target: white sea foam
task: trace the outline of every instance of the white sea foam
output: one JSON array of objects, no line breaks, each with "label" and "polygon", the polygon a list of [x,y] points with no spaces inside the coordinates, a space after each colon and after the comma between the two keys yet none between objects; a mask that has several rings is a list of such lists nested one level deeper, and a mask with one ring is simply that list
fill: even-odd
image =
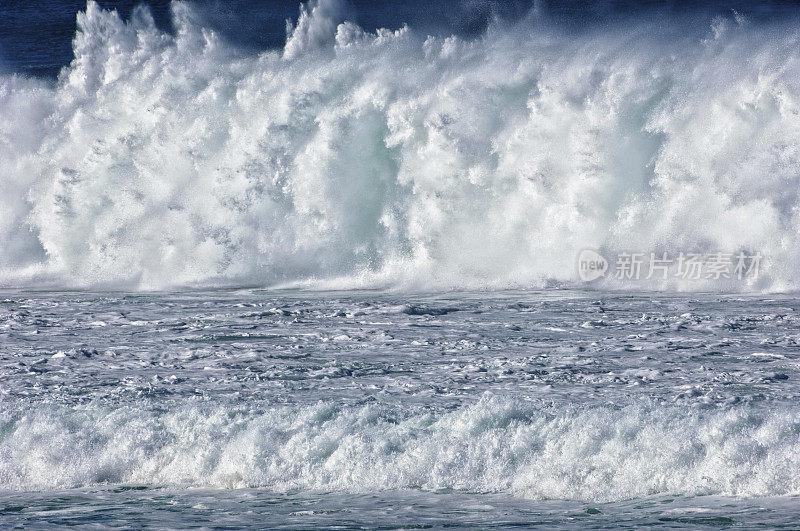
[{"label": "white sea foam", "polygon": [[259,412],[241,408],[185,406],[168,413],[129,406],[116,408],[39,406],[26,412],[4,413],[0,433],[0,486],[14,490],[54,489],[112,483],[141,483],[182,488],[191,486],[234,487],[257,486],[280,492],[297,489],[351,492],[412,488],[514,493],[522,497],[606,501],[657,494],[763,496],[800,493],[800,418],[787,411],[758,412],[744,408],[703,412],[676,407],[634,407],[555,411],[506,400],[483,398],[478,404],[447,413],[405,414],[377,406],[344,409],[331,405],[277,408]]},{"label": "white sea foam", "polygon": [[[54,86],[16,76],[0,75],[0,284],[14,286],[48,282],[61,286],[111,285],[137,289],[193,285],[308,285],[322,287],[374,286],[408,288],[533,286],[577,280],[574,260],[581,249],[652,251],[760,251],[766,259],[757,283],[729,283],[722,288],[787,290],[799,288],[800,170],[800,34],[788,25],[758,25],[736,17],[713,20],[702,36],[671,22],[658,27],[642,24],[567,35],[533,15],[514,28],[496,24],[477,40],[425,37],[406,27],[369,33],[342,19],[339,2],[323,0],[305,6],[283,49],[247,56],[198,23],[189,4],[173,4],[175,35],[159,32],[146,9],[137,10],[128,24],[91,1],[79,18],[73,60]],[[708,289],[698,282],[674,287]]]}]

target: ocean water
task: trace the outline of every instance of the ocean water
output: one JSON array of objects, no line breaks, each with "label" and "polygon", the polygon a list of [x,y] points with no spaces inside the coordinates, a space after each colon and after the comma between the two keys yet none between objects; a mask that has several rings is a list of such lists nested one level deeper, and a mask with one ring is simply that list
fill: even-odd
[{"label": "ocean water", "polygon": [[50,2],[42,6],[11,0],[0,4],[0,527],[74,525],[83,527],[484,528],[539,527],[796,528],[800,512],[800,385],[800,9],[791,3],[507,2],[213,2]]},{"label": "ocean water", "polygon": [[411,527],[465,527],[656,525],[794,526],[800,513],[800,427],[799,388],[800,300],[794,297],[590,293],[564,290],[400,296],[366,292],[328,293],[228,290],[174,294],[6,293],[0,301],[1,366],[0,443],[1,524],[130,524],[141,521],[154,526],[223,525]]}]

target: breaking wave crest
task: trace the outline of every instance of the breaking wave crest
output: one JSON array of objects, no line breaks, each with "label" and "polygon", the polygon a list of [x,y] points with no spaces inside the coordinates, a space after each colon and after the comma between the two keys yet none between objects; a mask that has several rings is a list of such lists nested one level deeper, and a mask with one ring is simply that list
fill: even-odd
[{"label": "breaking wave crest", "polygon": [[183,406],[170,412],[137,407],[106,408],[96,405],[68,407],[42,406],[26,412],[3,413],[0,419],[0,484],[12,490],[41,490],[123,483],[178,487],[264,487],[281,493],[298,489],[349,492],[419,488],[427,490],[453,489],[477,492],[503,492],[533,498],[611,501],[657,494],[763,496],[800,494],[800,443],[797,436],[800,424],[795,412],[759,412],[742,408],[696,411],[678,407],[633,407],[557,411],[508,400],[485,398],[474,405],[446,413],[405,413],[377,405],[344,408],[328,405],[281,407],[260,412],[242,407]]},{"label": "breaking wave crest", "polygon": [[10,74],[0,78],[0,285],[113,286],[150,289],[204,285],[300,285],[334,287],[458,288],[538,286],[576,281],[575,258],[582,248],[667,252],[757,251],[765,255],[762,276],[744,289],[791,290],[800,286],[800,32],[787,24],[756,24],[736,15],[711,21],[702,35],[673,22],[655,26],[643,23],[568,34],[532,13],[519,25],[494,24],[478,39],[427,37],[408,27],[369,33],[342,18],[339,1],[322,0],[304,5],[283,49],[254,54],[236,49],[199,22],[188,4],[174,3],[174,34],[158,30],[146,9],[138,9],[128,22],[90,2],[79,18],[73,60],[54,84]]}]

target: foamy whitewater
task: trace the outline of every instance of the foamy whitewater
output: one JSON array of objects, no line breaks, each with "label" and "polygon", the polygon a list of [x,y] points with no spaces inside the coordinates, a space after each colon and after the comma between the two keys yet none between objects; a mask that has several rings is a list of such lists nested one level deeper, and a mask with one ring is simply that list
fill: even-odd
[{"label": "foamy whitewater", "polygon": [[[475,528],[664,526],[673,527],[796,527],[800,512],[800,303],[800,102],[800,27],[797,16],[752,19],[733,10],[699,24],[642,17],[577,28],[558,23],[537,6],[522,20],[495,19],[479,36],[431,36],[408,25],[368,32],[351,22],[345,2],[321,0],[303,5],[281,49],[254,51],[238,46],[204,23],[197,4],[172,3],[173,27],[162,31],[146,8],[136,8],[128,21],[90,1],[78,18],[73,61],[54,79],[0,73],[0,527],[70,525],[89,527]],[[610,259],[620,253],[739,253],[764,257],[758,275],[686,278],[675,274],[626,281],[611,274],[582,284],[576,257],[591,249]]]},{"label": "foamy whitewater", "polygon": [[797,353],[800,342],[800,302],[794,297],[650,296],[558,291],[405,296],[366,292],[324,293],[228,290],[171,294],[9,293],[0,302],[0,522],[4,524],[140,525],[140,520],[161,527],[248,525],[405,527],[452,525],[470,527],[612,525],[793,525],[800,513],[800,420]]},{"label": "foamy whitewater", "polygon": [[[196,23],[190,4],[173,3],[175,35],[159,32],[146,9],[137,9],[128,23],[91,2],[79,16],[73,60],[54,84],[10,74],[0,78],[0,283],[9,286],[111,287],[155,289],[180,286],[301,285],[331,288],[373,287],[411,289],[541,286],[575,282],[575,257],[582,248],[644,252],[761,252],[766,258],[758,281],[722,285],[723,289],[785,291],[799,288],[800,152],[795,141],[800,133],[800,33],[789,21],[755,25],[736,13],[710,21],[697,35],[677,24],[636,23],[569,34],[537,19],[536,9],[518,26],[496,23],[477,39],[429,37],[406,27],[367,33],[346,20],[336,0],[305,5],[282,49],[247,55]],[[649,288],[708,289],[708,283],[653,282]]]}]

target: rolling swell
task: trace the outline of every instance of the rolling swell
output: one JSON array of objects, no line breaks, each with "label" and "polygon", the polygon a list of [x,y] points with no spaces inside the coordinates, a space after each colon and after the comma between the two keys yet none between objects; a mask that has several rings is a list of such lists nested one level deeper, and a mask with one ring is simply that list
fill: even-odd
[{"label": "rolling swell", "polygon": [[794,411],[767,412],[745,407],[722,410],[694,411],[680,407],[570,408],[561,411],[508,400],[485,398],[474,404],[448,413],[404,412],[376,405],[347,408],[325,405],[280,407],[259,411],[241,407],[184,406],[169,412],[138,407],[41,406],[24,413],[2,413],[0,427],[0,483],[13,490],[45,490],[108,484],[142,484],[178,487],[263,487],[277,492],[308,490],[355,492],[420,488],[425,490],[454,489],[473,492],[503,492],[536,499],[611,501],[658,494],[685,495],[767,496],[798,495],[798,419]]},{"label": "rolling swell", "polygon": [[[304,6],[282,49],[255,54],[241,51],[198,22],[189,4],[173,4],[174,34],[159,31],[146,10],[139,9],[128,22],[90,2],[79,18],[73,60],[54,84],[13,75],[0,76],[0,285],[105,286],[152,289],[204,285],[297,285],[328,288],[389,287],[405,289],[538,286],[575,282],[575,257],[582,248],[667,252],[760,251],[766,258],[759,281],[724,285],[723,289],[797,290],[800,153],[795,140],[800,132],[798,31],[787,24],[752,22],[737,14],[711,20],[702,34],[670,22],[656,26],[642,22],[569,35],[533,14],[518,25],[496,24],[478,39],[425,37],[410,27],[367,33],[345,20],[340,2],[324,0]],[[708,283],[672,284],[665,287],[708,289]]]}]

